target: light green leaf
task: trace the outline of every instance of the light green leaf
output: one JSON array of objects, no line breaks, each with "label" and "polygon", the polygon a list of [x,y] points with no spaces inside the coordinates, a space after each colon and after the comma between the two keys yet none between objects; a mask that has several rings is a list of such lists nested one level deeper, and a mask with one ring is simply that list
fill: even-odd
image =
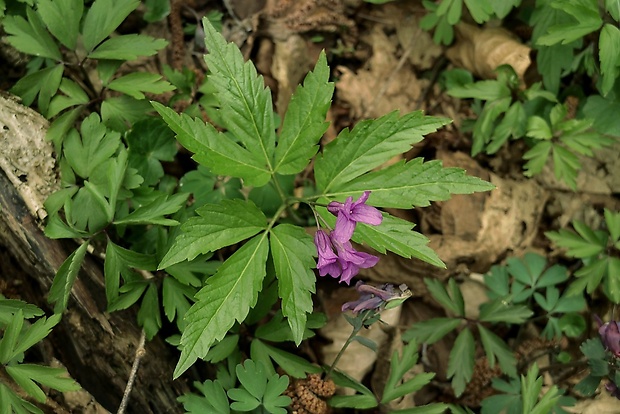
[{"label": "light green leaf", "polygon": [[490,18],[493,13],[492,3],[496,3],[491,0],[464,0],[467,7],[473,19],[479,24],[485,23]]},{"label": "light green leaf", "polygon": [[4,29],[8,35],[7,41],[14,47],[20,51],[29,54],[46,58],[50,58],[60,62],[63,59],[56,43],[45,28],[43,21],[38,13],[37,13],[27,6],[26,10],[27,20],[20,16],[7,15],[2,22]]},{"label": "light green leaf", "polygon": [[79,28],[84,6],[83,0],[38,0],[37,5],[39,14],[50,32],[64,45],[71,50],[75,50],[79,32]]},{"label": "light green leaf", "polygon": [[175,213],[184,206],[189,194],[178,193],[173,195],[163,194],[157,197],[148,204],[140,206],[130,214],[113,222],[117,225],[124,224],[154,224],[166,226],[172,226],[180,224],[175,220],[163,217]]},{"label": "light green leaf", "polygon": [[204,57],[210,71],[209,80],[216,89],[219,102],[223,125],[238,140],[243,144],[248,151],[260,159],[262,165],[269,171],[273,171],[273,158],[275,147],[275,129],[271,93],[265,86],[262,76],[258,76],[255,68],[251,61],[245,62],[239,48],[233,43],[227,43],[220,33],[216,31],[206,16],[203,20],[205,32],[205,42],[209,53]]},{"label": "light green leaf", "polygon": [[404,341],[416,340],[421,343],[424,343],[429,345],[435,343],[449,333],[455,330],[462,323],[462,319],[458,318],[435,318],[414,323],[411,328],[404,332],[402,337]]},{"label": "light green leaf", "polygon": [[523,159],[529,160],[523,167],[525,176],[530,177],[540,173],[545,165],[548,158],[553,145],[552,141],[539,141],[529,150],[523,155]]},{"label": "light green leaf", "polygon": [[249,309],[255,305],[258,297],[258,292],[262,285],[262,281],[266,274],[265,265],[268,253],[267,235],[264,233],[253,238],[245,244],[224,262],[215,275],[207,279],[207,283],[196,295],[196,302],[187,313],[185,317],[187,324],[181,339],[182,354],[173,374],[176,379],[183,373],[199,358],[203,358],[214,343],[222,339],[233,325],[235,321],[241,322],[248,313]]},{"label": "light green leaf", "polygon": [[317,188],[325,194],[332,193],[336,190],[350,187],[349,183],[357,177],[363,178],[368,176],[362,175],[378,167],[392,158],[409,150],[413,144],[420,142],[426,134],[434,132],[442,126],[448,123],[447,119],[426,116],[420,111],[407,114],[401,117],[395,111],[374,120],[365,120],[357,123],[351,131],[343,130],[337,138],[324,147],[322,154],[318,155],[315,161],[315,173]]},{"label": "light green leaf", "polygon": [[67,135],[64,141],[64,154],[73,171],[81,177],[85,178],[89,178],[95,167],[112,157],[117,150],[120,144],[120,135],[115,132],[108,131],[96,113],[93,113],[82,122],[81,129],[81,136],[75,131]]},{"label": "light green leaf", "polygon": [[287,109],[275,154],[274,170],[281,174],[294,174],[303,170],[307,165],[318,149],[317,144],[328,127],[325,118],[330,105],[335,85],[329,81],[329,69],[324,51],[319,57],[314,70],[306,76],[303,86],[299,86],[293,95]]},{"label": "light green leaf", "polygon": [[30,74],[23,77],[11,88],[11,92],[21,97],[23,105],[30,106],[38,94],[38,99],[37,103],[39,111],[45,116],[48,112],[50,101],[57,92],[61,82],[64,66],[60,64]]},{"label": "light green leaf", "polygon": [[[362,223],[358,223],[353,238],[353,240],[359,243],[364,243],[379,252],[385,254],[387,250],[406,258],[414,257],[441,268],[445,268],[445,264],[441,261],[433,249],[428,246],[429,239],[423,235],[411,230],[415,224],[384,212],[382,224],[378,226],[373,226]],[[334,217],[330,213],[326,212],[320,216],[329,216]]]},{"label": "light green leaf", "polygon": [[49,335],[53,327],[54,327],[61,321],[61,314],[56,314],[46,318],[44,317],[40,318],[26,329],[21,331],[16,344],[12,350],[13,354],[12,358],[24,352],[32,347]]},{"label": "light green leaf", "polygon": [[86,241],[80,245],[77,250],[72,253],[63,263],[58,270],[55,277],[49,292],[48,299],[49,303],[55,303],[54,310],[55,313],[61,313],[66,309],[70,293],[85,256],[89,242]]},{"label": "light green leaf", "polygon": [[136,123],[126,137],[126,139],[129,149],[129,165],[137,170],[140,175],[144,178],[144,182],[148,185],[156,185],[164,175],[164,170],[160,161],[173,161],[177,151],[177,144],[173,133],[161,118],[150,117]]},{"label": "light green leaf", "polygon": [[162,76],[154,73],[138,72],[134,72],[113,80],[107,85],[107,88],[124,93],[136,99],[144,99],[145,97],[144,92],[155,94],[159,94],[177,89],[173,85],[162,79]]},{"label": "light green leaf", "polygon": [[418,358],[418,347],[415,340],[403,347],[400,357],[397,352],[393,352],[391,359],[390,369],[390,373],[384,388],[381,403],[385,403],[402,397],[407,394],[413,393],[429,383],[436,374],[434,373],[419,373],[409,380],[404,381],[405,376],[414,366],[417,362]]},{"label": "light green leaf", "polygon": [[121,96],[109,98],[105,99],[101,106],[101,117],[104,124],[110,128],[117,131],[123,132],[129,128],[127,127],[141,119],[146,118],[146,114],[153,109],[147,100],[137,100],[126,95]]},{"label": "light green leaf", "polygon": [[307,314],[313,311],[312,293],[315,293],[315,275],[311,269],[316,267],[315,259],[316,249],[311,236],[301,227],[286,224],[282,224],[275,227],[270,233],[270,243],[279,289],[279,295],[282,300],[282,313],[287,319],[292,332],[295,343],[299,345],[303,338],[306,324]]},{"label": "light green leaf", "polygon": [[250,201],[234,200],[224,200],[218,204],[207,204],[195,210],[199,216],[188,219],[181,227],[182,232],[175,240],[172,246],[160,263],[159,268],[162,269],[184,260],[192,260],[199,254],[203,254],[244,240],[267,228],[267,220],[263,213]]},{"label": "light green leaf", "polygon": [[53,388],[62,391],[75,391],[81,388],[75,381],[67,377],[66,369],[42,366],[31,364],[19,364],[21,365],[8,366],[5,368],[8,374],[25,390],[39,402],[45,402],[46,398],[45,393],[33,382],[35,381],[45,386]]},{"label": "light green leaf", "polygon": [[578,173],[581,168],[581,164],[578,158],[574,153],[559,145],[553,145],[553,151],[554,173],[557,179],[564,181],[571,189],[576,190],[576,181]]},{"label": "light green leaf", "polygon": [[473,336],[469,329],[463,329],[459,334],[449,355],[447,374],[447,378],[452,378],[452,387],[457,398],[464,392],[466,384],[471,380],[473,374],[475,345]]},{"label": "light green leaf", "polygon": [[413,206],[422,207],[430,205],[430,201],[440,201],[449,199],[451,194],[469,194],[480,191],[487,191],[495,188],[495,186],[477,177],[466,175],[465,170],[458,168],[444,168],[439,160],[425,162],[419,157],[408,162],[402,161],[381,170],[370,172],[350,182],[333,186],[332,191],[323,195],[332,199],[344,200],[348,196],[357,195],[364,191],[371,191],[369,204],[379,207],[400,208],[409,209]]},{"label": "light green leaf", "polygon": [[425,278],[424,281],[432,297],[436,300],[446,309],[455,315],[460,316],[464,316],[463,299],[462,294],[452,278],[450,281],[450,292],[447,291],[442,282],[437,279],[431,278]]},{"label": "light green leaf", "polygon": [[0,414],[27,414],[31,413],[36,414],[43,414],[43,411],[31,403],[24,400],[16,395],[12,390],[2,383],[0,381],[0,401],[6,402],[6,405],[0,407]]},{"label": "light green leaf", "polygon": [[[104,42],[87,56],[92,59],[101,59],[134,60],[141,56],[150,56],[154,55],[161,49],[167,46],[168,42],[163,39],[156,39],[150,36],[133,34],[114,37]],[[128,89],[129,86],[121,84],[120,88]],[[155,86],[160,89],[162,85]],[[137,94],[134,90],[133,97]],[[144,85],[141,87],[145,88],[148,86]],[[143,90],[148,92],[147,88]],[[141,81],[146,82],[143,78]],[[169,84],[163,80],[162,82]]]},{"label": "light green leaf", "polygon": [[3,336],[0,340],[0,364],[6,364],[12,360],[18,353],[14,351],[16,345],[23,326],[24,320],[23,312],[20,308],[11,319],[5,329],[4,328]]},{"label": "light green leaf", "polygon": [[619,73],[618,67],[620,64],[620,30],[616,27],[610,24],[605,24],[601,31],[599,41],[599,52],[601,73],[603,77],[603,80],[601,86],[601,92],[603,96],[606,96],[612,89]]},{"label": "light green leaf", "polygon": [[[100,42],[111,34],[140,3],[140,0],[95,0],[90,7],[84,20],[83,29],[83,39],[84,47],[87,52],[91,52]],[[116,59],[124,59],[119,57]]]},{"label": "light green leaf", "polygon": [[488,101],[493,101],[502,98],[509,97],[511,94],[510,88],[506,85],[496,80],[488,80],[484,81],[480,81],[465,85],[453,87],[447,90],[447,93],[452,96],[458,98],[463,98],[478,99]]},{"label": "light green leaf", "polygon": [[232,140],[225,134],[216,130],[211,124],[206,124],[201,120],[192,118],[185,114],[178,114],[174,111],[156,102],[152,102],[153,107],[157,110],[164,120],[177,135],[179,142],[186,148],[195,153],[193,157],[196,161],[209,168],[212,173],[243,178],[247,185],[256,186],[261,186],[267,183],[271,177],[271,173],[258,157]]},{"label": "light green leaf", "polygon": [[63,94],[57,94],[51,99],[48,111],[46,117],[52,118],[64,110],[72,106],[83,105],[89,103],[89,97],[77,83],[67,78],[62,78],[59,88]]},{"label": "light green leaf", "polygon": [[538,45],[550,46],[560,42],[565,45],[581,38],[599,29],[603,22],[598,10],[598,4],[596,0],[579,0],[568,3],[562,1],[552,2],[552,7],[560,9],[574,18],[573,22],[554,25],[549,28],[547,34],[540,37],[537,42]]},{"label": "light green leaf", "polygon": [[541,117],[537,116],[530,116],[527,121],[527,135],[531,137],[543,140],[547,140],[553,138],[553,133],[549,125],[546,120]]},{"label": "light green leaf", "polygon": [[496,335],[481,324],[478,324],[478,327],[482,344],[488,359],[490,368],[493,368],[497,359],[502,371],[510,377],[515,377],[517,374],[516,368],[517,362],[513,351],[507,346],[505,342]]},{"label": "light green leaf", "polygon": [[251,354],[253,359],[257,359],[256,356],[260,354],[265,354],[275,361],[277,365],[281,367],[286,373],[295,378],[306,378],[307,373],[318,373],[323,372],[321,368],[312,364],[305,359],[297,355],[285,351],[279,348],[269,345],[258,339],[254,339],[251,344]]}]

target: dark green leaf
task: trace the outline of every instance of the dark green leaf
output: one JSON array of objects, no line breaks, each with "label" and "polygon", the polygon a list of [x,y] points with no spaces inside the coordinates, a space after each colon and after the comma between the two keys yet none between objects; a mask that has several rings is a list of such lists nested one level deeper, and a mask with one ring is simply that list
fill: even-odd
[{"label": "dark green leaf", "polygon": [[514,377],[517,375],[516,367],[517,363],[514,353],[506,344],[503,340],[479,323],[478,325],[481,341],[489,362],[489,367],[494,368],[496,358],[503,372],[509,376]]},{"label": "dark green leaf", "polygon": [[252,357],[254,360],[256,354],[266,354],[271,358],[288,374],[296,378],[305,378],[308,373],[319,373],[323,370],[317,366],[312,364],[305,359],[297,355],[293,354],[267,344],[257,339],[253,340],[251,345],[252,351]]},{"label": "dark green leaf", "polygon": [[506,297],[504,298],[499,298],[485,303],[480,306],[480,321],[487,322],[503,322],[511,324],[520,324],[524,322],[534,314],[526,305],[511,305],[511,297]]},{"label": "dark green leaf", "polygon": [[53,59],[57,61],[61,61],[62,57],[57,45],[44,26],[44,23],[39,14],[34,11],[29,7],[26,7],[27,20],[20,16],[7,15],[2,21],[4,29],[8,35],[7,41],[13,46],[20,51],[29,54]]},{"label": "dark green leaf", "polygon": [[[91,52],[100,42],[111,34],[125,19],[131,12],[137,8],[140,2],[137,0],[95,0],[90,7],[85,17],[82,31],[84,47],[87,52]],[[123,59],[119,57],[112,57],[112,59]]]},{"label": "dark green leaf", "polygon": [[163,217],[175,213],[184,206],[188,196],[189,195],[181,193],[172,195],[164,194],[156,198],[148,204],[140,206],[130,214],[113,222],[117,225],[126,224],[155,224],[165,226],[170,226],[179,225],[178,221]]},{"label": "dark green leaf", "polygon": [[71,50],[76,50],[77,39],[79,32],[79,28],[84,6],[83,0],[38,0],[37,5],[39,14],[50,32],[64,45]]},{"label": "dark green leaf", "polygon": [[470,381],[473,374],[475,345],[473,335],[469,329],[463,329],[458,336],[450,353],[449,357],[447,373],[448,378],[452,378],[452,385],[455,395],[458,397],[464,392],[466,384]]},{"label": "dark green leaf", "polygon": [[459,318],[435,318],[414,323],[410,329],[403,333],[402,340],[407,341],[416,340],[421,343],[432,344],[444,337],[448,333],[455,330],[463,321]]},{"label": "dark green leaf", "polygon": [[[154,73],[138,72],[133,73],[130,73],[111,81],[107,86],[110,89],[124,93],[138,100],[146,98],[145,97],[144,93],[159,94],[173,90],[176,88],[166,81],[162,79],[162,76]],[[106,46],[105,42],[101,47]],[[96,54],[100,47],[94,53]]]},{"label": "dark green leaf", "polygon": [[88,247],[88,241],[84,241],[77,250],[72,253],[63,263],[58,270],[54,278],[48,297],[48,301],[51,303],[55,303],[54,310],[55,313],[61,313],[66,309],[70,293],[83,261]]}]

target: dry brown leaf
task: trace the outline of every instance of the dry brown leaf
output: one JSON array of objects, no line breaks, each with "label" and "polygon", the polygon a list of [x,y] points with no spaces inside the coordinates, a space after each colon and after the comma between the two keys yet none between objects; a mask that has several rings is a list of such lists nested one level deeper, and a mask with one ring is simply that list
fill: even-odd
[{"label": "dry brown leaf", "polygon": [[486,79],[496,78],[496,68],[501,65],[507,64],[512,66],[523,83],[524,74],[531,63],[530,54],[531,49],[520,42],[507,30],[500,28],[491,28],[481,29],[475,26],[464,23],[456,25],[457,43],[446,52],[446,56],[457,66],[467,69],[481,78]]}]

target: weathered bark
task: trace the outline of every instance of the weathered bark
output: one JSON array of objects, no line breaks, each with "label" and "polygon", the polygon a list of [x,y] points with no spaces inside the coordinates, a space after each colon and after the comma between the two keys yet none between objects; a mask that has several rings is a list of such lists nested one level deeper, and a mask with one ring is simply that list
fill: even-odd
[{"label": "weathered bark", "polygon": [[[35,112],[0,94],[0,280],[0,293],[15,296],[49,310],[46,298],[56,271],[62,263],[77,246],[75,242],[48,239],[43,233],[41,221],[45,216],[42,202],[57,187],[52,145],[44,139],[48,122]],[[57,359],[94,399],[108,410],[115,412],[119,406],[142,332],[136,323],[136,310],[105,314],[105,298],[101,262],[88,254],[72,292],[72,298],[61,322],[47,339],[51,345],[44,349],[53,351],[53,355],[44,355],[47,360]],[[142,359],[127,411],[138,413],[174,413],[183,411],[175,397],[187,391],[187,386],[180,381],[172,382],[172,372],[177,356],[161,339],[156,338],[146,345],[146,355]],[[19,267],[28,280],[16,280],[13,266]],[[82,408],[66,407],[68,412],[86,412]]]}]

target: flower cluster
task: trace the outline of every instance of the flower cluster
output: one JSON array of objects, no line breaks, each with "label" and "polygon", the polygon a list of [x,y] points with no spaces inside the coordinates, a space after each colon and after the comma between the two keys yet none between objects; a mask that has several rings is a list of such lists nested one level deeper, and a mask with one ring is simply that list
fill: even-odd
[{"label": "flower cluster", "polygon": [[405,300],[413,294],[411,292],[405,284],[401,284],[398,288],[391,284],[385,283],[378,287],[371,286],[359,280],[355,287],[360,295],[359,300],[344,303],[342,307],[342,311],[350,310],[355,313],[358,313],[365,310],[380,310],[384,308],[388,308],[400,305]]},{"label": "flower cluster", "polygon": [[335,229],[329,234],[322,230],[316,232],[314,240],[318,253],[318,261],[317,266],[320,276],[330,275],[335,278],[340,277],[340,281],[349,284],[351,279],[358,274],[360,268],[370,268],[378,262],[379,258],[373,255],[363,252],[359,252],[354,249],[350,241],[356,226],[357,221],[372,225],[379,225],[382,221],[382,214],[375,208],[365,204],[371,192],[366,190],[359,199],[354,202],[351,196],[344,203],[332,202],[327,206],[328,211],[337,216]]}]

